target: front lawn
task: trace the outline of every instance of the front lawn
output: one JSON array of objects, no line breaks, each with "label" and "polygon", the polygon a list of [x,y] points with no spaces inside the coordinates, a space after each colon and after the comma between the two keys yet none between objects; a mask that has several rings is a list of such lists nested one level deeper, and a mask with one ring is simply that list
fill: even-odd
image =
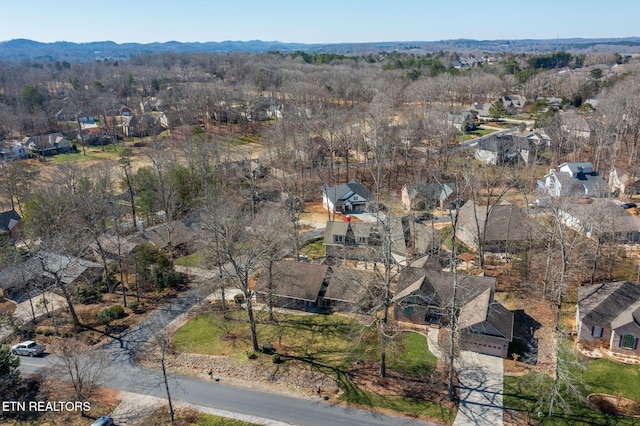
[{"label": "front lawn", "polygon": [[496,129],[486,128],[478,128],[472,131],[465,132],[463,136],[463,141],[467,141],[471,139],[475,139],[492,133],[496,132]]},{"label": "front lawn", "polygon": [[603,393],[611,395],[615,395],[619,392],[621,396],[632,399],[640,400],[640,367],[615,363],[607,360],[587,360],[586,369],[578,377],[576,381],[582,396],[577,400],[562,390],[561,395],[569,404],[569,411],[564,411],[558,403],[553,417],[548,418],[548,398],[552,384],[551,377],[537,373],[530,373],[525,376],[518,377],[506,376],[504,380],[504,405],[506,409],[513,410],[522,416],[528,413],[530,417],[540,421],[545,425],[636,425],[640,423],[637,419],[626,418],[603,414],[592,409],[587,405],[586,398],[590,393]]},{"label": "front lawn", "polygon": [[[375,328],[369,328],[358,322],[340,315],[294,315],[275,312],[276,321],[267,322],[266,313],[256,311],[258,322],[258,340],[261,346],[271,346],[286,362],[317,369],[335,377],[344,391],[340,399],[347,403],[392,410],[400,412],[452,421],[456,414],[451,409],[436,402],[421,399],[432,394],[423,390],[438,387],[424,381],[433,380],[437,360],[429,350],[426,336],[412,332],[402,332],[387,347],[387,369],[391,378],[382,380],[395,380],[394,385],[399,388],[398,392],[377,393],[370,388],[361,388],[352,381],[354,367],[363,366],[372,367],[375,372],[380,359]],[[180,352],[234,356],[237,360],[252,349],[244,310],[237,309],[226,313],[214,312],[203,314],[191,320],[173,335],[173,346]],[[365,376],[365,381],[377,386],[378,379],[374,372]],[[418,392],[412,392],[412,387],[420,383],[424,386]],[[270,358],[258,357],[266,362],[271,362]]]}]

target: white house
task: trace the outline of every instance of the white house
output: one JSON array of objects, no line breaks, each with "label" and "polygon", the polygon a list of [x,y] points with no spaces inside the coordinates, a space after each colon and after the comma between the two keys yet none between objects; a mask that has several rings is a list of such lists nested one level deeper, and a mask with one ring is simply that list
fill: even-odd
[{"label": "white house", "polygon": [[375,201],[375,196],[366,188],[360,184],[354,181],[332,187],[324,184],[321,187],[323,199],[323,206],[333,212],[348,212],[366,210],[371,202]]},{"label": "white house", "polygon": [[559,170],[553,169],[544,177],[543,190],[553,197],[575,196],[605,197],[608,193],[607,183],[598,173],[593,170],[593,164],[590,162],[565,162],[559,166]]}]

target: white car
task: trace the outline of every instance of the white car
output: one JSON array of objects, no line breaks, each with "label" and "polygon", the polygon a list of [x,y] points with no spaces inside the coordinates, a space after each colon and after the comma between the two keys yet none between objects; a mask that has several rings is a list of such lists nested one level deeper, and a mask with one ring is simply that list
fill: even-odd
[{"label": "white car", "polygon": [[11,353],[14,355],[19,355],[32,357],[41,355],[45,351],[45,346],[37,343],[33,341],[25,341],[14,345],[11,348]]}]

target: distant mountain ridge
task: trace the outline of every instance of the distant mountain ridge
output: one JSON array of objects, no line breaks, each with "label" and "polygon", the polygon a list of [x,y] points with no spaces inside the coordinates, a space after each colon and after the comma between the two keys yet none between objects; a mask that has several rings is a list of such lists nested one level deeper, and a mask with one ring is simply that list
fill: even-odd
[{"label": "distant mountain ridge", "polygon": [[83,62],[108,58],[116,60],[136,55],[155,54],[166,52],[249,52],[254,53],[274,51],[289,52],[300,50],[315,53],[334,53],[348,55],[357,55],[382,51],[400,50],[421,53],[440,51],[536,53],[563,50],[579,53],[587,53],[595,51],[610,51],[623,54],[640,53],[640,37],[610,38],[588,39],[581,38],[537,40],[533,39],[513,40],[484,40],[462,39],[435,41],[384,42],[356,43],[313,44],[255,40],[247,41],[197,42],[179,42],[175,41],[150,43],[127,43],[119,44],[112,41],[101,41],[85,43],[78,43],[61,41],[50,43],[44,43],[26,39],[16,39],[0,42],[0,60],[9,61],[79,61]]}]

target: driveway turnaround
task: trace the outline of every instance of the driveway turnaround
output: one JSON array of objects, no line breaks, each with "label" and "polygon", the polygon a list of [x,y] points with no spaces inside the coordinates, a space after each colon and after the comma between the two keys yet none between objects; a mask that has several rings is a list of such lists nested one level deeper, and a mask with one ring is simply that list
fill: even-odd
[{"label": "driveway turnaround", "polygon": [[453,426],[487,425],[494,426],[503,425],[503,359],[496,357],[484,355],[469,351],[461,351],[456,367],[460,383],[459,394],[459,408]]}]

